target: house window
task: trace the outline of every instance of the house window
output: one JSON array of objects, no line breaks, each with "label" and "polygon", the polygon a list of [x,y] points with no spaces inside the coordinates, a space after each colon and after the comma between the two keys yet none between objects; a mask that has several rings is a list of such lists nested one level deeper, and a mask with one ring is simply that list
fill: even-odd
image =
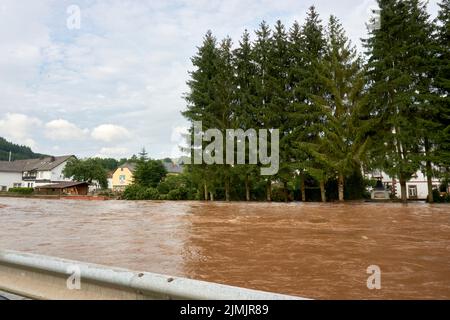
[{"label": "house window", "polygon": [[408,187],[408,192],[409,198],[417,198],[417,186],[415,185],[411,185],[409,186]]},{"label": "house window", "polygon": [[15,188],[19,188],[23,185],[20,183],[14,183],[13,186]]},{"label": "house window", "polygon": [[7,191],[7,186],[0,186],[0,191],[5,192]]},{"label": "house window", "polygon": [[125,175],[121,175],[120,174],[119,179],[120,184],[125,184],[126,176]]}]

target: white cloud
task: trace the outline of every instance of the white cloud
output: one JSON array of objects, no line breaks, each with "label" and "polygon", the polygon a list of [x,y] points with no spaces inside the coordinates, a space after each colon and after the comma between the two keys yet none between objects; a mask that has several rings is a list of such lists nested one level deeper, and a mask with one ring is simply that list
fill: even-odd
[{"label": "white cloud", "polygon": [[94,139],[105,142],[120,142],[124,140],[129,139],[131,136],[130,132],[125,128],[121,126],[110,124],[104,124],[94,128],[91,135]]},{"label": "white cloud", "polygon": [[26,145],[32,147],[32,148],[36,146],[36,142],[32,137],[34,132],[36,132],[36,128],[40,127],[42,123],[39,119],[22,114],[14,113],[8,113],[2,118],[0,118],[0,136],[2,136],[9,140],[19,144]]},{"label": "white cloud", "polygon": [[[296,19],[302,23],[309,5],[314,4],[325,24],[331,12],[339,17],[350,37],[357,44],[365,34],[365,23],[368,19],[367,10],[377,0],[312,0],[308,2],[295,0],[226,0],[178,0],[166,1],[94,0],[78,1],[82,17],[80,30],[70,30],[66,27],[67,7],[73,3],[67,0],[59,1],[0,0],[0,121],[4,121],[8,113],[26,115],[30,118],[39,118],[45,123],[57,119],[83,119],[83,126],[59,123],[65,136],[104,123],[119,123],[120,127],[110,125],[100,126],[90,131],[92,139],[77,139],[60,145],[59,153],[76,154],[83,157],[97,154],[104,145],[125,140],[131,153],[137,153],[144,145],[152,157],[163,157],[178,152],[178,137],[172,136],[171,128],[186,126],[187,122],[179,113],[187,106],[182,97],[187,90],[188,71],[192,69],[190,58],[194,55],[206,31],[210,28],[218,39],[230,35],[236,44],[245,28],[252,32],[263,19],[272,25],[280,18],[288,27]],[[55,141],[47,136],[35,122],[20,128],[17,124],[0,127],[0,134],[20,143],[40,146],[37,152],[52,153]],[[430,10],[435,16],[437,0],[430,0]],[[124,128],[133,128],[133,136]]]},{"label": "white cloud", "polygon": [[66,120],[62,119],[56,119],[58,120],[53,120],[45,124],[45,136],[52,140],[73,140],[82,139],[86,137],[89,132],[89,129],[82,129],[70,122]]},{"label": "white cloud", "polygon": [[105,148],[101,148],[100,152],[96,155],[96,157],[105,158],[115,158],[130,157],[128,148],[122,147],[103,147]]}]

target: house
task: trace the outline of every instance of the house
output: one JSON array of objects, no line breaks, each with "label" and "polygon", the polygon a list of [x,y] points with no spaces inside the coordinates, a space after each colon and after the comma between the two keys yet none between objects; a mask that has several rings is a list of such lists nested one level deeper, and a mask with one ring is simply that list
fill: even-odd
[{"label": "house", "polygon": [[[407,192],[407,198],[411,200],[426,200],[428,195],[428,191],[427,178],[421,171],[417,171],[412,177],[406,184]],[[399,180],[391,177],[385,173],[381,171],[373,171],[373,172],[366,174],[366,178],[377,180],[382,182],[383,186],[392,194],[399,198],[401,197],[401,188]],[[439,189],[441,181],[439,179],[433,178],[432,181],[433,189]]]},{"label": "house", "polygon": [[0,191],[6,191],[11,188],[18,187],[27,187],[32,188],[56,182],[71,181],[71,179],[64,177],[63,173],[62,173],[68,160],[74,157],[73,155],[55,157],[53,156],[36,159],[31,159],[11,161],[0,161]]},{"label": "house", "polygon": [[107,173],[107,177],[108,189],[111,190],[113,189],[113,176],[115,171],[110,171]]},{"label": "house", "polygon": [[[114,191],[124,191],[127,186],[133,184],[133,173],[136,167],[136,163],[126,163],[121,166],[112,174],[111,185],[111,189]],[[177,175],[182,173],[183,169],[181,165],[171,162],[167,162],[163,161],[162,163],[166,169],[168,175]]]},{"label": "house", "polygon": [[70,195],[88,195],[89,185],[87,182],[79,182],[65,181],[67,182],[62,182],[51,184],[36,187],[35,189],[37,194],[54,195],[61,195],[65,194]]},{"label": "house", "polygon": [[127,162],[116,169],[112,176],[112,190],[115,191],[124,191],[125,188],[133,183],[133,172],[136,168],[136,164],[134,163],[129,163]]}]

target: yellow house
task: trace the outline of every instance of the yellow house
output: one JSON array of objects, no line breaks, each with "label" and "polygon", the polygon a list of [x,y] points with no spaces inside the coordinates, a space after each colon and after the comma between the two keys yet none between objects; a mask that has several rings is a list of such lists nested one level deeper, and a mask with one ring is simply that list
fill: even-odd
[{"label": "yellow house", "polygon": [[112,187],[113,191],[122,191],[129,185],[133,183],[133,174],[136,165],[133,163],[126,163],[124,164],[118,168],[116,170],[113,174],[112,179]]}]

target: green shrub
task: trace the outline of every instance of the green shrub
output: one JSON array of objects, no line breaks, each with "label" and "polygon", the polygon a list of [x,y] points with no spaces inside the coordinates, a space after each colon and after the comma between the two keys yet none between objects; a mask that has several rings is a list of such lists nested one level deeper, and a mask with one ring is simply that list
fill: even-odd
[{"label": "green shrub", "polygon": [[166,194],[160,194],[159,196],[159,200],[168,200],[168,198]]},{"label": "green shrub", "polygon": [[179,186],[181,187],[171,190],[167,195],[167,200],[189,200],[194,199],[195,195],[193,193],[191,194],[188,189],[182,186]]},{"label": "green shrub", "polygon": [[125,188],[123,195],[122,194],[123,199],[130,200],[136,200],[138,189],[139,191],[140,187],[136,185],[130,185]]},{"label": "green shrub", "polygon": [[198,191],[195,187],[193,187],[192,183],[189,179],[189,177],[184,174],[179,175],[170,175],[165,178],[158,186],[158,190],[161,199],[168,200],[192,200],[197,199],[197,195]]},{"label": "green shrub", "polygon": [[138,186],[140,185],[131,185],[126,188],[123,194],[123,199],[130,200],[159,200],[160,198],[157,188]]},{"label": "green shrub", "polygon": [[170,191],[169,192],[167,195],[167,199],[170,200],[182,200],[182,196],[181,193],[179,189],[174,189]]},{"label": "green shrub", "polygon": [[446,193],[441,194],[439,191],[439,190],[434,189],[432,194],[433,196],[433,201],[436,203],[446,203],[450,202],[450,194]]},{"label": "green shrub", "polygon": [[145,199],[148,200],[159,200],[160,198],[158,190],[155,188],[154,188],[151,187],[146,189]]},{"label": "green shrub", "polygon": [[[271,197],[273,202],[284,202],[286,201],[285,189],[279,186],[272,186],[272,193]],[[290,198],[289,190],[286,191],[288,193],[287,195],[288,199],[286,200],[290,201],[291,201],[291,196]]]},{"label": "green shrub", "polygon": [[7,192],[20,194],[27,195],[32,194],[34,191],[34,189],[32,188],[16,187],[18,188],[10,188]]}]

